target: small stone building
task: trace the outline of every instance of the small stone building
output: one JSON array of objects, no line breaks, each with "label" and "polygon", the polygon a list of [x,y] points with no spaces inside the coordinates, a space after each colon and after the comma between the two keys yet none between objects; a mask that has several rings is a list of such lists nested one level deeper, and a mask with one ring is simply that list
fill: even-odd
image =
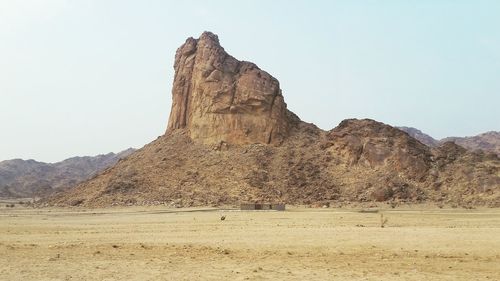
[{"label": "small stone building", "polygon": [[240,205],[240,210],[268,210],[285,211],[285,204],[281,203],[243,203],[241,204]]}]

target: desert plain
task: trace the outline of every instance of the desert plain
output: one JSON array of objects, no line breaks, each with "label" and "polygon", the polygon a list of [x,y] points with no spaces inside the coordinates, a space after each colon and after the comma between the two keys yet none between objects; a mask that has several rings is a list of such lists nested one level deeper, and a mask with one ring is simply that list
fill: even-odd
[{"label": "desert plain", "polygon": [[[356,207],[324,208],[287,207],[287,211],[240,211],[236,209],[143,207],[123,207],[100,209],[75,208],[71,209],[16,207],[7,209],[3,203],[0,209],[0,280],[500,280],[500,209],[480,208],[471,210],[422,206],[381,207],[368,210]],[[381,228],[381,213],[387,221]]]}]

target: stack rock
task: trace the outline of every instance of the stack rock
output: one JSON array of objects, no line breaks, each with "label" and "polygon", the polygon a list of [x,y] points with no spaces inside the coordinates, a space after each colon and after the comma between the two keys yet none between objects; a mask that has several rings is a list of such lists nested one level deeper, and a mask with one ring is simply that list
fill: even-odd
[{"label": "stack rock", "polygon": [[173,100],[167,131],[188,128],[191,139],[207,144],[225,142],[235,144],[248,144],[252,143],[273,144],[278,144],[282,142],[288,133],[287,109],[280,89],[278,80],[260,69],[253,63],[238,60],[227,54],[220,44],[217,36],[209,32],[204,32],[199,39],[188,38],[184,44],[177,50],[175,58],[175,75],[172,92]]}]

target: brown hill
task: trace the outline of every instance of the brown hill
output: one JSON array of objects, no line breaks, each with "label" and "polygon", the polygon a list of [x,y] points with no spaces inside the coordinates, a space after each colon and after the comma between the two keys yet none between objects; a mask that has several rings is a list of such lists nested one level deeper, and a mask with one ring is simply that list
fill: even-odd
[{"label": "brown hill", "polygon": [[177,51],[175,65],[176,72],[173,89],[173,102],[167,133],[92,179],[48,199],[47,204],[61,205],[104,206],[128,204],[165,204],[181,206],[234,204],[245,201],[278,201],[297,204],[319,204],[335,201],[443,201],[458,204],[483,204],[500,207],[500,160],[494,155],[469,152],[451,143],[431,149],[402,131],[382,123],[367,119],[361,120],[352,119],[344,121],[331,131],[324,131],[311,124],[303,122],[286,108],[277,80],[251,63],[239,62],[224,51],[214,34],[205,33],[198,39],[189,39]]},{"label": "brown hill", "polygon": [[134,149],[128,149],[119,153],[110,153],[103,155],[79,157],[73,157],[57,163],[46,163],[33,160],[23,160],[19,159],[7,160],[0,162],[0,197],[26,197],[45,196],[56,190],[73,187],[77,184],[94,176],[100,171],[113,165],[120,159],[125,157],[135,151]]}]

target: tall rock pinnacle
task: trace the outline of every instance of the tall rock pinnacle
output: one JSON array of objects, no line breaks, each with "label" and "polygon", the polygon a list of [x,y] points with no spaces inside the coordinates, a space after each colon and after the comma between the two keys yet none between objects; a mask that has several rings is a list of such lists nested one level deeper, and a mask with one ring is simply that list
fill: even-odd
[{"label": "tall rock pinnacle", "polygon": [[280,89],[278,80],[260,69],[253,63],[238,60],[226,53],[219,43],[217,35],[209,32],[204,32],[199,39],[188,38],[184,44],[177,50],[174,63],[175,74],[172,92],[173,100],[167,131],[184,128],[189,130],[190,137],[194,140],[207,144],[213,144],[223,142],[235,144],[248,144],[252,143],[273,144],[280,144],[287,135],[289,129],[287,109]]}]

